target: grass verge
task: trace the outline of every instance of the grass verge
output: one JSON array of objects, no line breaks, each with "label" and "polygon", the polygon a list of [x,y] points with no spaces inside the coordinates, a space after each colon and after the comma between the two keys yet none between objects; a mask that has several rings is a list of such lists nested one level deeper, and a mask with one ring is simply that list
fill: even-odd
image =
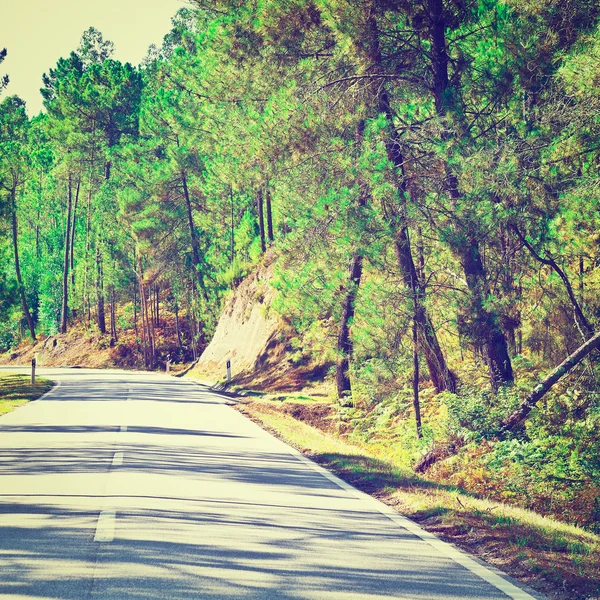
[{"label": "grass verge", "polygon": [[34,386],[30,382],[30,376],[18,374],[0,374],[0,415],[10,412],[16,408],[38,398],[51,389],[54,385],[52,381],[42,378],[37,378]]},{"label": "grass verge", "polygon": [[358,444],[350,444],[333,433],[322,431],[295,418],[281,409],[281,404],[262,400],[254,400],[236,405],[238,409],[260,425],[353,485],[390,505],[442,539],[451,542],[556,600],[585,600],[600,599],[600,537],[577,527],[522,509],[469,494],[457,488],[429,481],[395,464],[393,458],[373,454],[369,449]]}]

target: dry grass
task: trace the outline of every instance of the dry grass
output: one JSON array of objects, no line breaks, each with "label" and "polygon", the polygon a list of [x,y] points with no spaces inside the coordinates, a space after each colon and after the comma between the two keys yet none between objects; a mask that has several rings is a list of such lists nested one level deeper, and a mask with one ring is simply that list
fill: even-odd
[{"label": "dry grass", "polygon": [[330,432],[324,432],[287,414],[282,403],[257,400],[238,405],[239,410],[281,438],[357,487],[384,501],[441,538],[452,542],[557,600],[586,600],[600,598],[600,537],[577,527],[533,512],[475,496],[456,488],[429,481],[398,465],[393,458],[361,445],[348,443]]},{"label": "dry grass", "polygon": [[41,378],[37,378],[34,386],[30,382],[30,377],[25,375],[17,374],[0,374],[0,415],[3,415],[28,402],[36,399],[51,389],[55,385],[51,381]]}]

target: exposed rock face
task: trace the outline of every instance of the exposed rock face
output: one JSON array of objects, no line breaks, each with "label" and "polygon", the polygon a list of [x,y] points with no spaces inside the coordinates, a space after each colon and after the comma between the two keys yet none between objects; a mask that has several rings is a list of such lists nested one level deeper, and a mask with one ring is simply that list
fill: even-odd
[{"label": "exposed rock face", "polygon": [[305,356],[299,356],[288,342],[297,335],[285,321],[271,306],[277,292],[270,284],[274,270],[273,262],[267,259],[267,263],[260,266],[241,283],[227,301],[219,320],[214,336],[210,343],[189,375],[211,383],[226,381],[226,364],[230,359],[233,382],[246,388],[274,392],[284,392],[297,391],[323,380],[326,376],[331,364]]},{"label": "exposed rock face", "polygon": [[273,272],[273,264],[265,266],[261,265],[243,281],[229,298],[220,317],[214,336],[190,374],[212,381],[224,380],[226,376],[226,362],[231,361],[232,377],[252,373],[272,341],[279,341],[286,326],[281,318],[269,308],[276,291],[269,285]]}]

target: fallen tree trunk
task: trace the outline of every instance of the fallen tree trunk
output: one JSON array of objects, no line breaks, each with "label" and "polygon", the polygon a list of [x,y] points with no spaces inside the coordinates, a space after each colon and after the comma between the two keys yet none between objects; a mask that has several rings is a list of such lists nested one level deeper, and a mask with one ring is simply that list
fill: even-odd
[{"label": "fallen tree trunk", "polygon": [[596,348],[600,347],[600,331],[589,339],[558,366],[541,382],[537,385],[531,393],[520,405],[516,410],[502,421],[501,432],[504,433],[513,429],[521,422],[525,419],[538,402],[551,388],[556,382],[569,372]]},{"label": "fallen tree trunk", "polygon": [[456,435],[444,443],[436,443],[426,454],[422,456],[413,468],[416,473],[423,473],[436,463],[457,454],[462,447],[466,445],[466,439]]}]

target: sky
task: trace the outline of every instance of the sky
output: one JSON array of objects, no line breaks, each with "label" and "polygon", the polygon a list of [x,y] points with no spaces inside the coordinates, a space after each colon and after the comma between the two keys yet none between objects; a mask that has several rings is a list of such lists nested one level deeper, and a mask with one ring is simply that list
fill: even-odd
[{"label": "sky", "polygon": [[105,39],[115,42],[115,52],[112,58],[137,65],[145,57],[149,44],[160,45],[163,37],[171,28],[171,18],[179,8],[186,6],[186,0],[0,0],[0,49],[6,48],[9,54],[0,66],[0,75],[8,74],[11,82],[2,95],[18,95],[26,101],[29,115],[34,117],[42,108],[42,98],[39,90],[42,86],[42,75],[55,66],[58,59],[67,56],[78,47],[83,32],[92,26],[101,31]]}]

